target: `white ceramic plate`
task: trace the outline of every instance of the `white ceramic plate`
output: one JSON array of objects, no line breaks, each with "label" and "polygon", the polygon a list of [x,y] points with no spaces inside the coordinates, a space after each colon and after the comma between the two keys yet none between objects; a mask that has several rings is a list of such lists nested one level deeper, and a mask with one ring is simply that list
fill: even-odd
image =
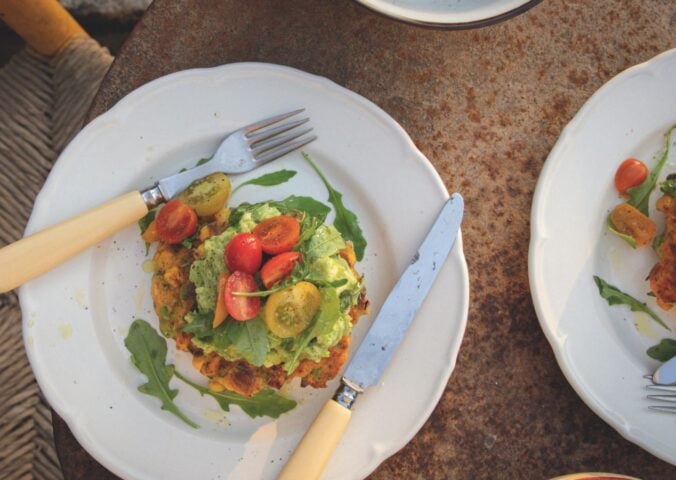
[{"label": "white ceramic plate", "polygon": [[484,26],[501,21],[523,12],[542,0],[357,0],[358,2],[371,9],[393,18],[407,22],[431,26],[454,28],[464,28]]},{"label": "white ceramic plate", "polygon": [[[644,315],[631,312],[624,306],[610,306],[600,297],[592,277],[597,275],[626,292],[646,301],[676,332],[676,315],[661,311],[647,294],[649,287],[645,279],[657,258],[649,247],[634,251],[620,239],[605,230],[605,220],[610,210],[621,202],[613,186],[614,174],[621,161],[628,157],[638,157],[651,167],[655,165],[654,156],[663,144],[664,134],[676,121],[676,50],[672,50],[619,74],[593,95],[566,128],[548,158],[537,185],[533,202],[529,268],[530,284],[536,310],[542,327],[553,348],[560,366],[569,381],[588,406],[626,438],[666,461],[676,464],[676,424],[671,416],[649,410],[643,375],[651,373],[658,364],[646,355],[646,348],[671,335]],[[671,160],[662,173],[675,172],[675,156],[671,154]],[[660,194],[654,192],[652,204]]]},{"label": "white ceramic plate", "polygon": [[[439,176],[398,124],[372,103],[328,80],[281,66],[248,63],[175,73],[141,87],[86,127],[68,147],[56,164],[36,202],[28,230],[35,231],[132,189],[139,189],[212,153],[225,133],[255,120],[305,106],[319,139],[306,148],[358,216],[369,244],[359,270],[365,273],[373,313],[377,311],[424,236],[448,194]],[[334,393],[337,380],[324,390],[301,389],[297,384],[287,391],[300,405],[278,420],[251,420],[236,407],[225,415],[211,398],[203,398],[176,379],[171,384],[180,390],[175,403],[202,427],[195,431],[159,407],[159,401],[135,390],[146,380],[131,364],[123,342],[133,318],[145,318],[157,327],[149,292],[150,275],[143,272],[144,248],[134,225],[20,289],[26,348],[40,386],[54,409],[65,419],[80,443],[103,465],[126,479],[274,478],[324,402]],[[434,286],[379,386],[370,389],[357,400],[350,424],[325,473],[325,478],[361,478],[408,442],[431,414],[452,372],[465,327],[468,307],[468,275],[459,238]],[[231,199],[231,204],[302,194],[325,200],[328,193],[297,152],[232,181],[236,183],[282,167],[299,171],[291,181],[277,188],[245,187]],[[181,371],[204,383],[192,368],[188,355],[170,348],[169,358]],[[373,314],[360,321],[353,334],[358,345],[373,318]]]}]

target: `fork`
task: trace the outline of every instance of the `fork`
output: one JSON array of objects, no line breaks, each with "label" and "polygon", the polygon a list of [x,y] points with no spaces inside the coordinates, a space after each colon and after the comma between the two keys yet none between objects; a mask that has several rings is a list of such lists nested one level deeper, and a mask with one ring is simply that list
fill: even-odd
[{"label": "fork", "polygon": [[316,135],[308,135],[313,128],[300,128],[308,122],[310,118],[290,119],[305,110],[300,109],[263,119],[232,132],[222,141],[211,160],[190,170],[164,178],[148,189],[128,193],[65,221],[17,241],[0,250],[0,293],[7,292],[36,277],[144,217],[149,210],[174,197],[196,180],[216,172],[235,174],[247,172],[300,148],[315,140]]}]

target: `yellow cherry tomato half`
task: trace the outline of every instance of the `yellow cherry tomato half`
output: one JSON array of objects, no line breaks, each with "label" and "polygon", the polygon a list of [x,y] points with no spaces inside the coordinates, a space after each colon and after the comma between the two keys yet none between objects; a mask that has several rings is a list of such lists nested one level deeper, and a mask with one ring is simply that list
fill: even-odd
[{"label": "yellow cherry tomato half", "polygon": [[284,289],[269,296],[264,308],[264,321],[271,332],[281,338],[286,338],[296,336],[308,327],[319,309],[321,300],[320,293],[317,287],[310,282],[302,281],[296,284]]},{"label": "yellow cherry tomato half", "polygon": [[223,173],[217,172],[206,177],[195,181],[185,190],[179,195],[178,199],[185,204],[193,208],[199,217],[203,217],[213,215],[220,211],[228,200],[231,192],[231,183],[229,177]]}]

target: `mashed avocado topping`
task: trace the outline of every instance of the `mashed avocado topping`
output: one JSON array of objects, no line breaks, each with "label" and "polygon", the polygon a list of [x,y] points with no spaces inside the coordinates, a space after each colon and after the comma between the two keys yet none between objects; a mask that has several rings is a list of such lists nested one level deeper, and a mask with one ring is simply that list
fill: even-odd
[{"label": "mashed avocado topping", "polygon": [[[255,366],[268,366],[283,364],[288,373],[292,372],[303,359],[317,361],[329,355],[329,350],[344,336],[350,334],[352,326],[349,311],[357,302],[363,284],[346,261],[338,253],[347,246],[340,232],[332,225],[322,225],[328,209],[320,203],[306,197],[290,197],[282,202],[265,202],[257,204],[244,204],[233,211],[231,215],[232,224],[222,234],[210,238],[204,242],[204,256],[193,263],[190,270],[190,281],[194,284],[197,298],[197,310],[187,314],[183,331],[193,333],[192,342],[207,353],[215,352],[227,360],[245,359]],[[229,319],[214,329],[211,325],[215,308],[218,278],[226,269],[224,261],[224,251],[227,244],[236,234],[253,230],[257,224],[268,218],[295,213],[301,220],[301,240],[295,249],[302,253],[303,263],[292,273],[320,288],[321,300],[319,311],[308,327],[299,334],[288,338],[280,338],[268,330],[260,315],[252,321],[240,322]]]}]

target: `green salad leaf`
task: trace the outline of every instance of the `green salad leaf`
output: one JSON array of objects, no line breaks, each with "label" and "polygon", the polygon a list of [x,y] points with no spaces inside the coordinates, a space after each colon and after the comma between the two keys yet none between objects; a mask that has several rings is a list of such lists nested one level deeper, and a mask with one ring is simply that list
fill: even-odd
[{"label": "green salad leaf", "polygon": [[631,196],[627,203],[640,210],[644,215],[649,216],[649,197],[656,184],[658,177],[668,158],[671,144],[671,134],[676,128],[676,124],[667,131],[666,136],[665,143],[659,154],[659,159],[656,166],[651,171],[645,180],[638,186],[627,189],[627,193]]},{"label": "green salad leaf", "polygon": [[623,304],[629,306],[632,311],[645,313],[655,320],[660,325],[671,332],[671,329],[644,303],[621,291],[616,287],[609,284],[598,276],[594,276],[593,278],[599,290],[601,297],[605,299],[610,306]]},{"label": "green salad leaf", "polygon": [[667,176],[666,180],[660,183],[660,190],[664,193],[672,197],[676,197],[676,174],[671,174]]},{"label": "green salad leaf", "polygon": [[357,218],[355,214],[344,205],[341,193],[334,189],[312,159],[304,151],[302,154],[305,159],[319,176],[327,188],[329,195],[328,201],[333,205],[336,214],[334,222],[334,225],[344,238],[352,242],[354,246],[355,253],[358,260],[362,260],[367,243],[364,237]]},{"label": "green salad leaf", "polygon": [[294,211],[301,211],[308,215],[307,216],[315,218],[322,224],[330,211],[330,208],[324,204],[310,197],[292,195],[281,201],[272,202],[272,205],[276,207],[285,213],[291,213]]},{"label": "green salad leaf", "polygon": [[313,323],[301,333],[296,348],[295,353],[291,360],[285,363],[284,368],[288,375],[292,373],[297,367],[300,362],[300,356],[312,339],[331,331],[336,317],[340,316],[340,303],[337,291],[333,288],[321,288],[320,291],[321,300],[319,312],[316,317]]},{"label": "green salad leaf", "polygon": [[180,328],[181,332],[190,333],[200,339],[213,338],[215,331],[212,326],[213,320],[213,312],[208,311],[202,312],[196,311],[188,312],[187,319],[189,316],[189,321]]},{"label": "green salad leaf", "polygon": [[287,170],[283,169],[275,172],[268,173],[242,183],[232,190],[231,196],[235,194],[239,189],[247,185],[268,186],[275,186],[286,182],[296,175],[297,171]]},{"label": "green salad leaf", "polygon": [[[210,161],[213,157],[213,154],[212,156],[204,158],[202,158],[198,160],[193,168],[200,166]],[[188,170],[187,168],[181,168],[178,173],[180,173],[184,172]]]},{"label": "green salad leaf", "polygon": [[148,382],[138,388],[139,392],[156,397],[162,401],[161,408],[172,413],[193,428],[200,427],[183,414],[173,401],[179,390],[169,388],[169,383],[175,372],[174,364],[165,365],[167,350],[166,340],[158,334],[152,326],[144,320],[138,319],[131,324],[127,337],[124,342],[131,355],[131,359],[134,365],[148,378]]},{"label": "green salad leaf", "polygon": [[330,210],[326,205],[310,197],[292,195],[281,201],[270,201],[253,204],[245,202],[232,210],[229,219],[230,225],[237,225],[245,213],[254,211],[262,205],[266,204],[270,207],[275,208],[283,214],[292,214],[298,212],[302,212],[307,218],[314,217],[319,221],[319,224],[323,223]]},{"label": "green salad leaf", "polygon": [[614,234],[626,241],[632,248],[636,249],[636,239],[626,234],[619,232],[615,227],[611,220],[610,215],[607,218],[606,225],[609,231]]},{"label": "green salad leaf", "polygon": [[226,333],[229,340],[246,360],[253,365],[258,366],[262,365],[269,350],[269,346],[267,328],[261,316],[255,318],[247,321],[241,322],[231,320],[226,322]]},{"label": "green salad leaf", "polygon": [[666,338],[660,341],[660,343],[649,348],[646,353],[652,358],[660,361],[665,362],[676,356],[676,339]]},{"label": "green salad leaf", "polygon": [[653,250],[659,255],[659,250],[662,245],[664,242],[665,236],[664,238],[664,233],[660,233],[653,238],[652,245]]},{"label": "green salad leaf", "polygon": [[230,412],[230,405],[237,405],[248,415],[253,418],[261,416],[268,416],[273,418],[277,418],[281,415],[293,409],[298,404],[293,400],[289,399],[280,395],[271,389],[265,389],[249,397],[230,391],[216,392],[212,391],[205,387],[195,383],[185,377],[176,371],[176,377],[196,389],[202,396],[207,395],[213,397],[224,412]]},{"label": "green salad leaf", "polygon": [[[149,210],[147,214],[138,221],[138,223],[142,236],[155,218],[158,211],[160,207],[156,207],[150,210]],[[149,242],[145,242],[146,251],[145,253],[147,257],[150,249],[151,244]]]}]

